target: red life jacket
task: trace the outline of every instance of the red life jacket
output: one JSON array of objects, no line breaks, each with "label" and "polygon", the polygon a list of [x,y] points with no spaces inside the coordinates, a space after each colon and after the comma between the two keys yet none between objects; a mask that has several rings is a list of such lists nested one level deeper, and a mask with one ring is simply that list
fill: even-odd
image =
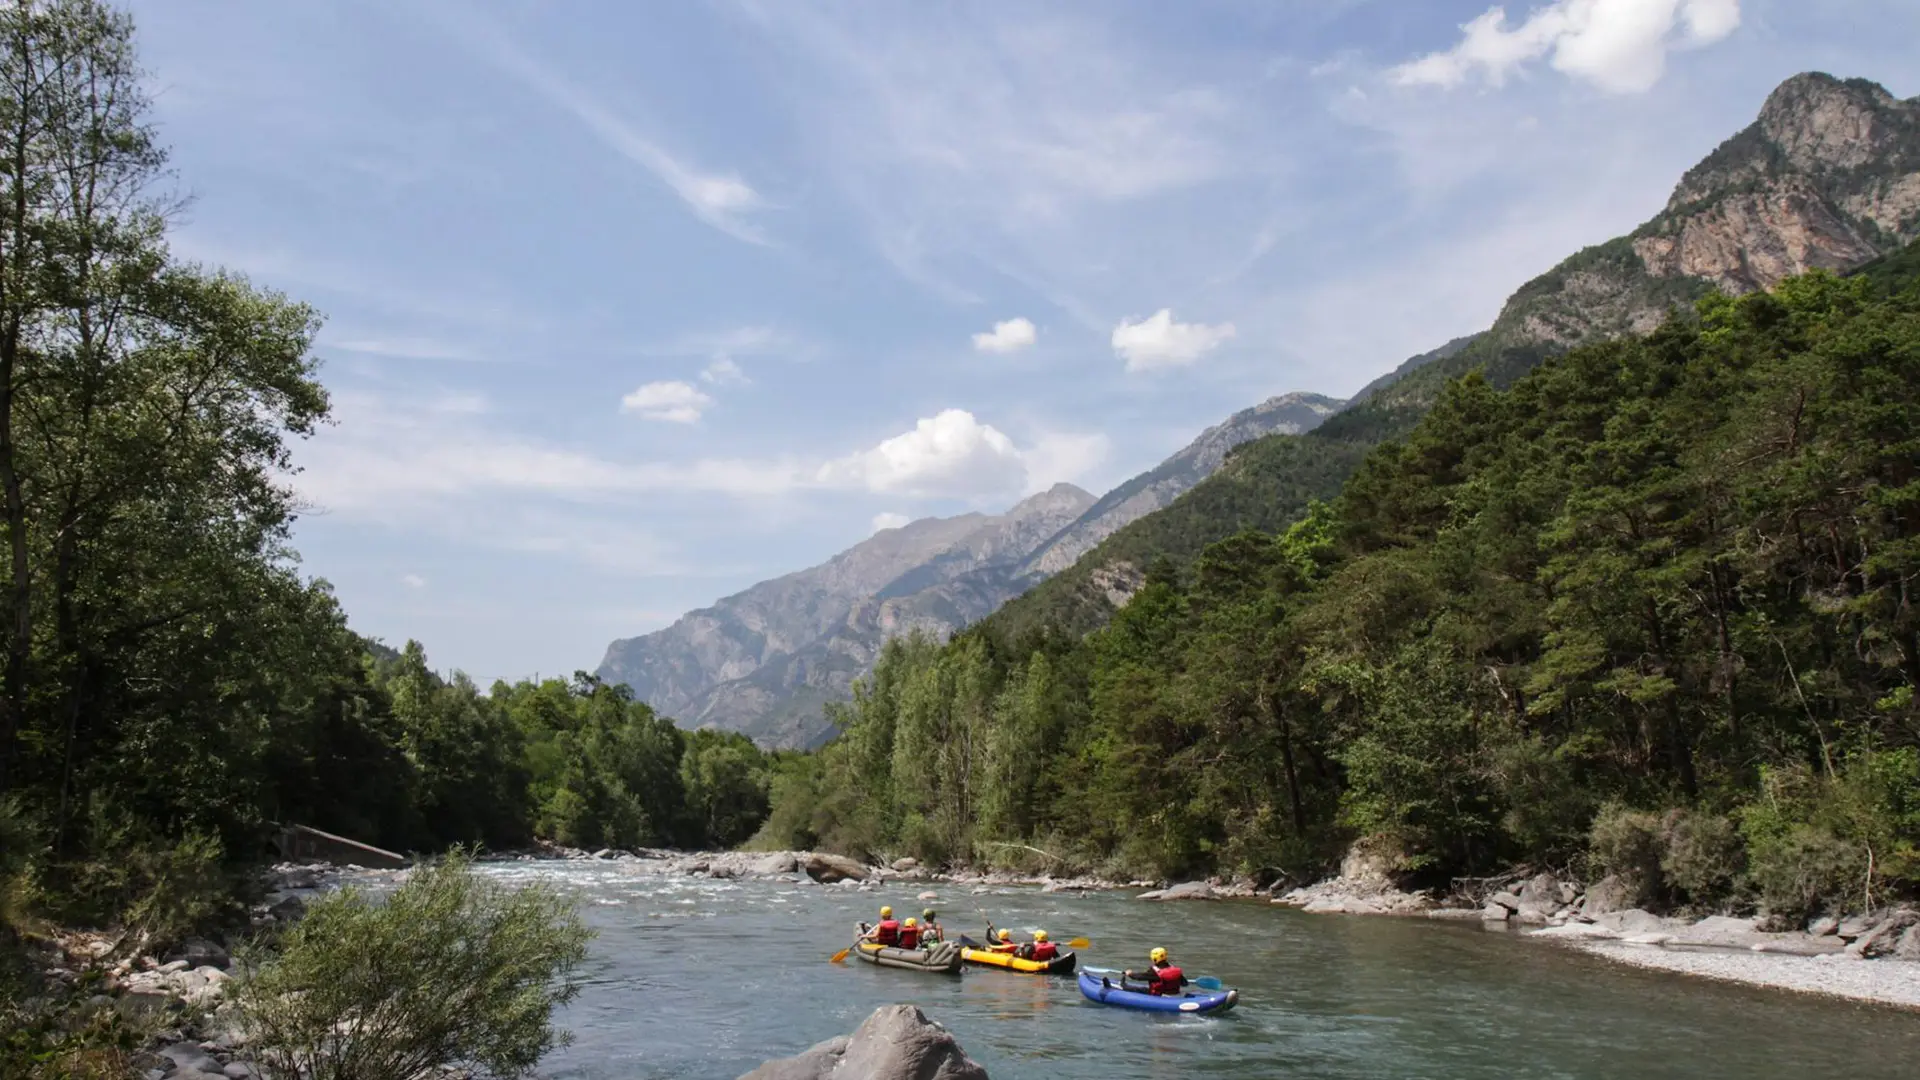
[{"label": "red life jacket", "polygon": [[1059,954],[1056,946],[1052,941],[1047,942],[1037,942],[1032,945],[1031,959],[1040,962],[1052,961]]},{"label": "red life jacket", "polygon": [[1178,996],[1182,994],[1184,983],[1183,971],[1178,966],[1166,965],[1153,969],[1153,979],[1148,992],[1158,996]]},{"label": "red life jacket", "polygon": [[893,919],[885,919],[878,924],[874,932],[874,940],[879,944],[887,946],[896,946],[898,942],[901,928],[900,923]]},{"label": "red life jacket", "polygon": [[898,947],[905,949],[917,949],[920,945],[921,930],[917,927],[901,927],[898,933]]}]

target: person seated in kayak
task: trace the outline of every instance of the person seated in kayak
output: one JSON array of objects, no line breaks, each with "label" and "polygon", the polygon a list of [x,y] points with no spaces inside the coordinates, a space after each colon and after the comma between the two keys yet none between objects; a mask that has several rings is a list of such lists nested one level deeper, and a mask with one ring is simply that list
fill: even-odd
[{"label": "person seated in kayak", "polygon": [[1049,940],[1047,932],[1043,930],[1034,930],[1032,944],[1023,947],[1026,951],[1027,958],[1039,962],[1049,962],[1057,958],[1058,954],[1057,946]]},{"label": "person seated in kayak", "polygon": [[908,917],[898,932],[898,939],[897,944],[899,948],[911,950],[922,948],[922,931],[918,922],[914,917]]},{"label": "person seated in kayak", "polygon": [[1187,981],[1181,969],[1169,963],[1167,950],[1156,946],[1150,953],[1150,968],[1142,972],[1127,970],[1122,973],[1122,988],[1130,989],[1126,983],[1136,981],[1147,983],[1145,992],[1157,996],[1180,996]]},{"label": "person seated in kayak", "polygon": [[1012,940],[1011,930],[1001,929],[996,932],[989,924],[988,932],[989,942],[988,951],[1000,953],[1013,954],[1017,952],[1018,947]]},{"label": "person seated in kayak", "polygon": [[944,930],[937,921],[937,912],[930,908],[924,910],[921,917],[923,941],[940,942],[944,941]]},{"label": "person seated in kayak", "polygon": [[882,906],[879,913],[880,919],[879,923],[862,936],[862,940],[871,941],[884,946],[894,947],[898,945],[901,925],[894,917],[891,906]]}]

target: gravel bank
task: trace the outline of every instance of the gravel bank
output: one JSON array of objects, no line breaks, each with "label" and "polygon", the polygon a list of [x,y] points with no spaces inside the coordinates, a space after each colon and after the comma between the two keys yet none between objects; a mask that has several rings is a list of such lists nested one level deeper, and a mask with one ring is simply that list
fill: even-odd
[{"label": "gravel bank", "polygon": [[1812,993],[1920,1010],[1920,964],[1879,960],[1860,960],[1843,954],[1815,957],[1801,957],[1778,954],[1713,950],[1677,950],[1605,940],[1570,941],[1571,946],[1607,959],[1640,967],[1763,987]]}]

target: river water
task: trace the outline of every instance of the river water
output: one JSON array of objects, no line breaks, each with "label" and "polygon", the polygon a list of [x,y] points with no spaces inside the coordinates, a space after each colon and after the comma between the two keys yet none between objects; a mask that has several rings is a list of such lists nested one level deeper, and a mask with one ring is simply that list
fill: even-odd
[{"label": "river water", "polygon": [[1314,916],[1256,903],[1142,903],[1123,893],[1076,895],[1001,888],[985,895],[933,884],[948,934],[984,932],[983,907],[997,925],[1090,939],[1082,964],[1141,967],[1152,945],[1165,945],[1190,975],[1211,974],[1242,990],[1239,1008],[1218,1018],[1151,1015],[1086,1003],[1071,980],[971,970],[956,978],[827,961],[883,903],[917,913],[925,883],[868,891],[804,884],[646,876],[621,863],[513,863],[485,865],[482,872],[510,880],[545,879],[577,891],[597,932],[583,992],[560,1018],[577,1040],[542,1064],[541,1075],[556,1080],[736,1077],[760,1064],[854,1029],[877,1005],[918,1004],[995,1077],[1130,1078],[1488,1078],[1793,1079],[1920,1077],[1920,1016],[1906,1012],[1715,983],[1614,965],[1567,949],[1468,926],[1379,917]]}]

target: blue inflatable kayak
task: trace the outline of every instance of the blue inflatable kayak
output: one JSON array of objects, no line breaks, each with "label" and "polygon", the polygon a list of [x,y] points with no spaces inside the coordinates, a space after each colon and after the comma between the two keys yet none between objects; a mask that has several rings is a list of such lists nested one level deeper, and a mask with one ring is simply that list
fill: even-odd
[{"label": "blue inflatable kayak", "polygon": [[1191,990],[1179,997],[1154,995],[1141,991],[1123,989],[1117,972],[1086,970],[1078,975],[1079,988],[1085,998],[1098,1003],[1148,1011],[1197,1014],[1225,1012],[1237,1003],[1238,991],[1230,989],[1217,991]]}]

